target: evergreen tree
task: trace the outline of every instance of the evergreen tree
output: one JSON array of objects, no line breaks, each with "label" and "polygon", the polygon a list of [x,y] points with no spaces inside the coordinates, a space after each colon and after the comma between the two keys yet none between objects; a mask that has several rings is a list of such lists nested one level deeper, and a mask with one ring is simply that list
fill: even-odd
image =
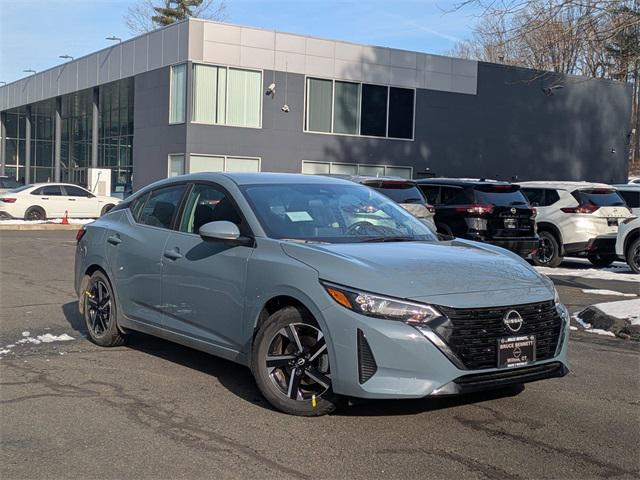
[{"label": "evergreen tree", "polygon": [[165,26],[187,18],[193,16],[193,9],[198,7],[202,4],[203,0],[165,0],[164,6],[160,7],[154,7],[156,14],[152,18],[153,22],[161,26]]}]

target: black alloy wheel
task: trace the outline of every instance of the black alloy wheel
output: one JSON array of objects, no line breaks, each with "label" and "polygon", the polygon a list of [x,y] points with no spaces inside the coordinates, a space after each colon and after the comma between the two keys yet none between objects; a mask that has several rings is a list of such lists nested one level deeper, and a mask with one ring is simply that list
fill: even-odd
[{"label": "black alloy wheel", "polygon": [[100,271],[94,272],[89,280],[87,288],[83,293],[85,303],[84,308],[85,321],[90,337],[96,344],[107,347],[118,346],[124,344],[125,339],[123,334],[119,330],[117,324],[117,307],[115,298],[111,284],[106,276]]},{"label": "black alloy wheel", "polygon": [[31,207],[26,211],[25,216],[25,220],[30,221],[41,221],[46,219],[46,215],[43,209],[39,207]]},{"label": "black alloy wheel", "polygon": [[627,263],[634,273],[640,274],[640,238],[637,238],[631,243],[627,249],[626,256]]},{"label": "black alloy wheel", "polygon": [[560,265],[563,259],[563,258],[560,254],[560,246],[554,235],[552,233],[545,231],[541,231],[539,234],[540,241],[538,249],[532,257],[534,264],[538,266],[552,267],[556,267]]},{"label": "black alloy wheel", "polygon": [[313,326],[301,323],[294,324],[292,323],[279,330],[272,336],[265,361],[270,379],[282,394],[293,400],[311,400],[314,396],[319,397],[327,391],[331,385],[327,347],[325,339],[321,331]]}]

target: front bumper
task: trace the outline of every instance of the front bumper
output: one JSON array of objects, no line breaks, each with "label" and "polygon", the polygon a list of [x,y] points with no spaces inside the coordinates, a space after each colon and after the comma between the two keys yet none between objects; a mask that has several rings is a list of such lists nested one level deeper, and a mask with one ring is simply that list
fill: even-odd
[{"label": "front bumper", "polygon": [[[568,371],[567,355],[569,328],[565,324],[558,340],[559,345],[553,357],[519,368],[501,368],[467,369],[449,356],[423,333],[402,322],[365,317],[338,306],[331,306],[322,312],[330,338],[332,387],[335,393],[358,398],[400,399],[417,398],[433,395],[455,394],[490,388],[495,388],[512,383],[522,383],[565,375]],[[543,367],[541,372],[528,369]],[[363,348],[362,338],[366,339],[366,347]],[[550,364],[562,366],[551,369]]]}]

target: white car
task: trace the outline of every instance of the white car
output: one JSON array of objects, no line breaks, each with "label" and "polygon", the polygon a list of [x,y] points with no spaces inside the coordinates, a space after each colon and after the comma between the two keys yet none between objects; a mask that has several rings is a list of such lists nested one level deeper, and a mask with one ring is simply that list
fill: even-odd
[{"label": "white car", "polygon": [[64,216],[66,212],[70,218],[97,218],[108,211],[121,201],[119,198],[104,196],[96,196],[87,190],[76,185],[60,183],[42,183],[23,186],[0,194],[0,218],[15,218],[29,220],[44,220],[48,218],[59,218]]},{"label": "white car", "polygon": [[533,258],[535,264],[541,266],[555,267],[561,264],[564,255],[585,256],[597,267],[603,267],[612,263],[616,258],[610,237],[617,232],[619,223],[632,215],[624,200],[614,188],[606,184],[582,182],[540,182],[520,182],[521,189],[537,212],[536,222],[540,239],[540,246]]},{"label": "white car", "polygon": [[615,252],[618,257],[626,261],[629,266],[635,274],[640,274],[640,218],[631,217],[625,220],[620,224],[615,245]]},{"label": "white car", "polygon": [[640,216],[640,183],[636,184],[630,183],[628,184],[623,184],[613,185],[618,191],[625,201],[627,205],[631,210],[634,216]]},{"label": "white car", "polygon": [[628,182],[628,184],[640,184],[640,177],[629,177]]}]

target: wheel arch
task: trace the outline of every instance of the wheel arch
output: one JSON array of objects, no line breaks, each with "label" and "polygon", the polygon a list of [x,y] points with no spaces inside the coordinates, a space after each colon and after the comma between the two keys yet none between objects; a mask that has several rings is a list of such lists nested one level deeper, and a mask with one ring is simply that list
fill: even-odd
[{"label": "wheel arch", "polygon": [[623,251],[624,255],[626,255],[628,249],[635,240],[639,237],[640,237],[640,228],[636,228],[627,234],[626,238],[625,236]]}]

